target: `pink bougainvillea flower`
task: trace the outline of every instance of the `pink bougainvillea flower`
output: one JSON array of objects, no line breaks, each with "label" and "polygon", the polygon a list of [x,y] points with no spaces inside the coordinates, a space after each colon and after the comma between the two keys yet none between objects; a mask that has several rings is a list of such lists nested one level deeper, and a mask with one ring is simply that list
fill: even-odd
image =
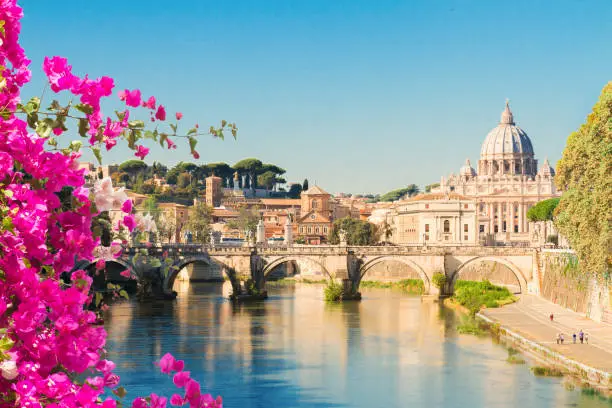
[{"label": "pink bougainvillea flower", "polygon": [[103,270],[106,266],[106,261],[103,259],[99,259],[96,263],[96,270]]},{"label": "pink bougainvillea flower", "polygon": [[166,113],[165,109],[163,105],[159,105],[159,106],[155,115],[155,118],[161,121],[165,121],[166,117]]},{"label": "pink bougainvillea flower", "polygon": [[62,134],[63,133],[63,129],[59,127],[55,128],[54,127],[52,131],[54,135],[58,136]]},{"label": "pink bougainvillea flower", "polygon": [[143,101],[142,104],[142,106],[147,108],[153,110],[156,108],[156,100],[154,96],[151,96],[147,101]]},{"label": "pink bougainvillea flower", "polygon": [[148,154],[150,149],[141,145],[138,145],[135,155],[143,160]]},{"label": "pink bougainvillea flower", "polygon": [[198,152],[194,150],[192,153],[192,155],[194,158],[195,159],[199,159],[200,157],[199,153]]},{"label": "pink bougainvillea flower", "polygon": [[131,273],[130,269],[125,269],[124,271],[120,272],[120,275],[126,278],[131,278]]},{"label": "pink bougainvillea flower", "polygon": [[128,215],[124,216],[123,220],[123,224],[127,227],[130,232],[132,232],[134,229],[136,225],[136,222],[134,216],[130,214],[131,215]]},{"label": "pink bougainvillea flower", "polygon": [[124,100],[127,105],[133,107],[139,107],[141,104],[141,94],[140,90],[136,89],[131,91],[127,89],[123,91],[119,91],[118,96],[120,100]]},{"label": "pink bougainvillea flower", "polygon": [[67,59],[59,56],[55,56],[51,58],[45,57],[43,64],[43,70],[47,76],[50,84],[51,89],[55,92],[59,92],[65,90],[70,89],[78,83],[79,79],[71,73],[72,66],[67,64]]},{"label": "pink bougainvillea flower", "polygon": [[121,209],[124,213],[128,213],[128,214],[132,212],[132,201],[129,199],[128,199],[123,202]]},{"label": "pink bougainvillea flower", "polygon": [[169,138],[166,139],[168,149],[176,149],[176,144]]},{"label": "pink bougainvillea flower", "polygon": [[184,115],[180,112],[176,112],[176,118],[177,120],[181,120],[183,116]]}]

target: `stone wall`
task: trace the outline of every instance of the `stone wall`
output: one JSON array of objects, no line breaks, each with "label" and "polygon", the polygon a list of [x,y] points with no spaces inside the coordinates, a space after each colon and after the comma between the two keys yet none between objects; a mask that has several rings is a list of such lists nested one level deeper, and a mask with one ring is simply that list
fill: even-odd
[{"label": "stone wall", "polygon": [[457,278],[459,280],[463,280],[478,281],[487,280],[495,285],[507,287],[513,293],[521,293],[520,283],[515,274],[506,266],[500,263],[491,261],[477,261],[461,269]]},{"label": "stone wall", "polygon": [[575,255],[567,251],[544,251],[539,252],[539,264],[541,284],[540,293],[542,297],[552,302],[573,310],[577,312],[587,314],[590,295],[588,277],[579,270]]},{"label": "stone wall", "polygon": [[391,282],[409,279],[416,279],[421,280],[420,276],[414,269],[402,262],[398,261],[385,261],[374,265],[368,269],[362,279],[364,281],[372,281]]}]

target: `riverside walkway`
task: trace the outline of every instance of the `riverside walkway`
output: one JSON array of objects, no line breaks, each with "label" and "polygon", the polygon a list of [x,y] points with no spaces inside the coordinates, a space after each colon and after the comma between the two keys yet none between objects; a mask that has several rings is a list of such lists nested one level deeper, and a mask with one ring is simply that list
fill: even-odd
[{"label": "riverside walkway", "polygon": [[[538,343],[568,358],[597,369],[612,373],[612,324],[595,322],[577,313],[533,295],[523,294],[518,302],[498,309],[485,309],[480,313],[530,340]],[[589,334],[589,344],[581,344],[577,337],[577,343],[573,344],[572,334],[581,331]],[[556,337],[559,332],[564,333],[565,341],[563,345],[557,345]],[[554,321],[550,322],[550,313],[554,313]]]}]

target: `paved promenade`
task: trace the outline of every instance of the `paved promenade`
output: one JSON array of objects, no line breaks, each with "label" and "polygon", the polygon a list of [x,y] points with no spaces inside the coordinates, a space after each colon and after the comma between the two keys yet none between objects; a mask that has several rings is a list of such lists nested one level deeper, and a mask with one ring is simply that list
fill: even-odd
[{"label": "paved promenade", "polygon": [[[598,323],[572,311],[533,295],[521,295],[519,302],[496,309],[486,309],[481,313],[528,339],[550,348],[566,357],[601,370],[612,373],[612,325],[605,323]],[[573,344],[572,333],[578,334],[580,329],[589,334],[589,344],[581,344],[577,336],[577,344]],[[555,339],[559,332],[564,333],[565,341],[564,345],[557,345]],[[554,321],[550,322],[549,315],[554,313]]]}]

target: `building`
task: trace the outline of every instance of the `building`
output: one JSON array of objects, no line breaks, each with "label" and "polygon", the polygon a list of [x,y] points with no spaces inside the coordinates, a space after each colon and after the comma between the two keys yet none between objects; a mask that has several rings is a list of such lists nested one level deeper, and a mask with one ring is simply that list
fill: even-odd
[{"label": "building", "polygon": [[220,207],[223,196],[222,178],[218,177],[213,174],[205,179],[206,183],[206,191],[205,195],[206,205],[210,207]]},{"label": "building", "polygon": [[526,217],[527,210],[541,200],[560,196],[555,187],[553,179],[555,172],[546,159],[539,169],[531,141],[527,133],[516,124],[507,101],[499,124],[489,132],[482,144],[480,158],[477,165],[478,171],[472,167],[468,159],[458,175],[452,175],[446,180],[442,178],[440,186],[432,191],[440,193],[451,192],[470,198],[476,203],[478,233],[480,242],[490,244],[494,242],[509,244],[530,241],[529,224]]},{"label": "building", "polygon": [[379,225],[386,223],[390,226],[392,234],[389,240],[394,244],[403,245],[409,244],[462,245],[476,245],[478,236],[476,231],[477,223],[475,200],[455,193],[431,193],[418,195],[407,200],[396,202],[392,208],[387,210],[381,209],[375,211],[376,219],[370,216],[370,221]]},{"label": "building", "polygon": [[327,241],[327,236],[331,230],[333,218],[332,217],[332,209],[330,203],[331,195],[316,185],[301,193],[301,215],[298,221],[298,236],[304,239],[305,243],[315,245],[323,243]]}]

